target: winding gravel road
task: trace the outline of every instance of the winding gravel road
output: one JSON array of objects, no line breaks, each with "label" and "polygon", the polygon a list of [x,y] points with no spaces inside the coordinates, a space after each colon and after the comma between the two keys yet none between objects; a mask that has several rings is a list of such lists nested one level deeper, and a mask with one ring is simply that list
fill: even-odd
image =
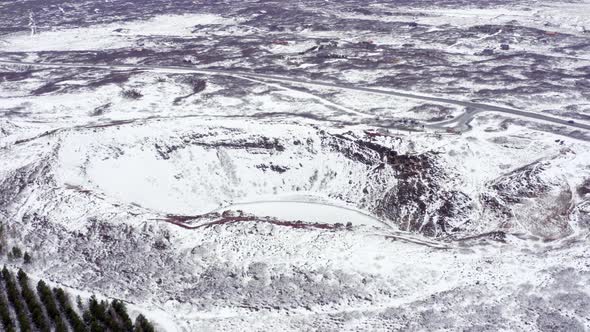
[{"label": "winding gravel road", "polygon": [[310,85],[356,91],[407,98],[411,99],[434,102],[471,108],[479,111],[468,114],[466,119],[462,117],[463,122],[467,121],[475,114],[481,112],[496,112],[518,116],[568,127],[574,129],[580,129],[590,131],[590,124],[580,123],[536,113],[524,111],[506,107],[433,96],[421,95],[412,93],[371,88],[320,81],[312,81],[304,79],[239,71],[229,69],[225,70],[215,69],[206,69],[177,66],[152,66],[125,64],[109,65],[70,63],[43,63],[0,60],[0,65],[14,65],[57,68],[61,67],[82,68],[119,69],[132,69],[148,71],[166,71],[208,74],[230,76],[238,76],[255,78],[272,81]]}]

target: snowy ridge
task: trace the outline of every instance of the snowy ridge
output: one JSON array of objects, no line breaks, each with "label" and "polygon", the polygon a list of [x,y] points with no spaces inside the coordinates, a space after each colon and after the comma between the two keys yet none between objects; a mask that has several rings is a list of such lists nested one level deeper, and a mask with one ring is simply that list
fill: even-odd
[{"label": "snowy ridge", "polygon": [[[10,226],[1,248],[17,247],[32,254],[32,262],[22,266],[32,276],[62,285],[73,293],[125,300],[133,311],[154,320],[159,331],[588,331],[590,327],[590,97],[588,82],[588,1],[558,2],[520,0],[465,1],[257,1],[146,0],[141,4],[121,1],[64,3],[27,0],[0,4],[0,223]],[[0,252],[0,261],[18,269],[20,262]]]}]

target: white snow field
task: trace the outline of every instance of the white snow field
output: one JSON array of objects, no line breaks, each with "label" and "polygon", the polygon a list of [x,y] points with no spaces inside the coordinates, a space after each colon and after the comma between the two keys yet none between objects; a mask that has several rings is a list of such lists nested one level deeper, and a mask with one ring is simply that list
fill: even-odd
[{"label": "white snow field", "polygon": [[[163,331],[590,331],[590,1],[473,0],[433,1],[178,1],[77,2],[24,0],[0,3],[0,225],[0,263],[66,289],[74,296],[124,300],[133,318],[142,313]],[[29,265],[7,254],[15,245],[33,256]]]}]

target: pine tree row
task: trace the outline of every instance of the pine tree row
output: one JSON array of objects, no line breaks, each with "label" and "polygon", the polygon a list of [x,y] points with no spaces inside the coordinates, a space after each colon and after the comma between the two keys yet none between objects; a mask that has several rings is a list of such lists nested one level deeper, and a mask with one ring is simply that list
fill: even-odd
[{"label": "pine tree row", "polygon": [[0,294],[0,317],[2,324],[2,325],[7,332],[13,332],[15,331],[15,327],[13,322],[10,316],[9,306],[5,299],[3,294]]},{"label": "pine tree row", "polygon": [[44,314],[41,306],[34,291],[30,287],[26,273],[22,270],[18,270],[17,277],[21,290],[21,294],[31,314],[33,323],[41,332],[51,332],[50,325],[47,319]]},{"label": "pine tree row", "polygon": [[[110,302],[97,300],[95,296],[90,297],[85,307],[78,296],[78,305],[83,314],[81,318],[76,309],[72,305],[67,293],[61,288],[50,288],[42,279],[36,284],[36,291],[31,288],[27,274],[20,269],[15,280],[14,274],[4,267],[0,284],[0,326],[7,332],[21,331],[26,332],[34,331],[48,332],[52,331],[61,332],[71,331],[76,332],[154,332],[155,328],[143,315],[139,315],[133,323],[127,312],[126,306],[122,301],[114,300]],[[11,316],[11,305],[16,316],[16,322]]]},{"label": "pine tree row", "polygon": [[54,292],[56,299],[70,324],[74,332],[83,332],[88,331],[84,323],[81,319],[77,313],[73,308],[69,300],[68,296],[63,289],[59,288],[54,288]]},{"label": "pine tree row", "polygon": [[2,277],[6,291],[8,299],[15,311],[21,332],[31,332],[31,325],[28,314],[14,278],[13,274],[9,272],[5,266],[2,271]]},{"label": "pine tree row", "polygon": [[114,300],[109,304],[107,301],[98,301],[93,295],[88,302],[88,308],[84,314],[84,320],[90,328],[90,332],[110,331],[115,332],[154,332],[155,330],[152,324],[141,314],[136,319],[135,324],[133,324],[122,301]]}]

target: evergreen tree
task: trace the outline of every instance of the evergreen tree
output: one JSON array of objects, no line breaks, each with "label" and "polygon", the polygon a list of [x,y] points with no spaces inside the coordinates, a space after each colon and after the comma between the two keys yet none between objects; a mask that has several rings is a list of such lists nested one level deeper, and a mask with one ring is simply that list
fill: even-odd
[{"label": "evergreen tree", "polygon": [[55,332],[67,332],[69,331],[64,321],[63,321],[60,316],[60,319],[56,321],[56,325]]},{"label": "evergreen tree", "polygon": [[114,310],[111,306],[107,308],[106,315],[105,326],[107,326],[111,331],[116,332],[124,332],[123,325],[121,320],[118,316]]},{"label": "evergreen tree", "polygon": [[3,279],[6,287],[8,298],[13,307],[15,311],[21,332],[31,332],[31,326],[24,303],[20,295],[15,281],[12,273],[9,272],[5,265],[2,272]]},{"label": "evergreen tree", "polygon": [[[71,331],[62,317],[62,311],[70,324],[71,330],[75,332],[155,332],[154,326],[141,313],[133,323],[128,314],[125,304],[121,300],[105,301],[98,301],[94,295],[89,299],[87,309],[84,313],[83,321],[73,308],[67,294],[62,288],[51,289],[42,279],[37,284],[36,293],[31,289],[27,274],[20,268],[15,279],[13,274],[4,266],[0,275],[4,283],[9,302],[4,297],[0,291],[0,326],[2,331],[11,332],[21,331],[26,332],[33,331],[29,314],[36,327],[35,331],[48,332],[52,331],[59,332]],[[12,304],[18,320],[18,329],[10,314],[10,304]]]},{"label": "evergreen tree", "polygon": [[88,311],[91,317],[92,317],[99,321],[104,323],[106,320],[106,305],[104,301],[99,302],[93,294],[89,300]]},{"label": "evergreen tree", "polygon": [[88,330],[83,321],[72,307],[68,297],[66,293],[60,288],[54,288],[54,293],[57,301],[61,307],[67,318],[74,332],[87,332]]},{"label": "evergreen tree", "polygon": [[91,330],[96,329],[99,325],[103,328],[115,332],[123,332],[124,330],[123,325],[115,310],[111,307],[107,301],[98,301],[94,295],[89,299],[88,306],[88,310],[85,312],[84,317],[85,322],[89,325]]},{"label": "evergreen tree", "polygon": [[56,331],[61,331],[59,330],[67,331],[66,325],[61,316],[59,311],[58,306],[54,298],[51,290],[49,286],[42,280],[40,280],[37,285],[37,293],[41,301],[45,307],[47,313],[50,318],[54,322],[56,327]]},{"label": "evergreen tree", "polygon": [[40,331],[45,332],[50,332],[50,323],[43,313],[43,310],[40,304],[37,300],[35,293],[30,287],[28,281],[28,277],[25,272],[21,269],[19,269],[17,276],[21,288],[21,292],[27,306],[31,314],[34,325],[37,326]]},{"label": "evergreen tree", "polygon": [[84,308],[84,306],[81,298],[79,294],[76,298],[77,305],[80,310],[83,310]]},{"label": "evergreen tree", "polygon": [[5,299],[3,294],[0,294],[0,319],[4,328],[7,332],[11,331],[13,332],[15,331],[15,327],[14,323],[11,318],[7,301]]},{"label": "evergreen tree", "polygon": [[17,259],[22,257],[22,253],[21,249],[17,246],[13,246],[11,253],[12,253],[12,257],[13,257]]},{"label": "evergreen tree", "polygon": [[134,328],[134,332],[155,332],[155,330],[152,324],[141,314],[139,315],[138,315],[136,319]]},{"label": "evergreen tree", "polygon": [[133,331],[133,323],[129,316],[125,305],[122,301],[118,300],[113,300],[111,304],[112,309],[113,309],[119,318],[120,321],[122,326],[121,326],[124,331],[129,331],[129,332]]},{"label": "evergreen tree", "polygon": [[106,330],[96,319],[92,319],[90,325],[90,332],[103,332]]},{"label": "evergreen tree", "polygon": [[25,252],[24,257],[23,255],[23,260],[25,264],[30,264],[32,260],[32,258],[28,252]]}]

